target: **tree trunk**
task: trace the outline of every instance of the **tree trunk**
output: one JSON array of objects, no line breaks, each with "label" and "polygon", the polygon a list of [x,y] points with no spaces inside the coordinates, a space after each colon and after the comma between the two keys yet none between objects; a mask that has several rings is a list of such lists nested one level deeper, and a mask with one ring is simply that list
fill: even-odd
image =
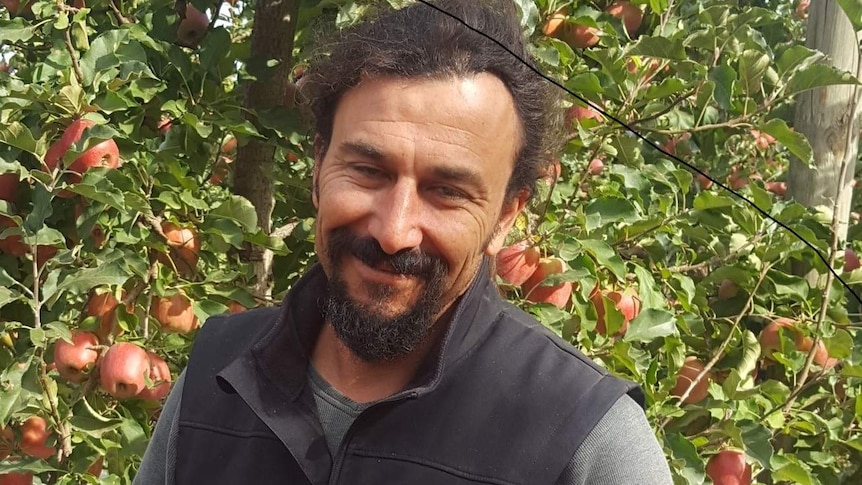
[{"label": "tree trunk", "polygon": [[[854,85],[837,85],[810,90],[799,95],[795,119],[795,128],[809,139],[813,150],[814,170],[795,159],[791,160],[788,184],[788,193],[791,198],[808,207],[826,206],[837,211],[837,227],[833,228],[842,242],[846,240],[851,203],[852,189],[860,130],[860,90]],[[845,13],[834,0],[820,0],[810,3],[806,47],[820,51],[827,55],[834,67],[848,71],[858,78],[862,77],[862,67],[859,60],[860,52],[857,35]]]},{"label": "tree trunk", "polygon": [[[269,60],[279,61],[278,67],[272,71],[272,76],[255,80],[247,88],[244,104],[247,111],[246,118],[255,123],[255,110],[282,105],[289,87],[288,76],[292,67],[292,56],[299,5],[299,0],[258,0],[254,5],[255,13],[251,43],[250,62],[262,64]],[[245,146],[238,147],[234,173],[233,192],[248,199],[255,207],[260,228],[267,234],[272,233],[271,218],[274,205],[273,192],[273,174],[275,147],[270,141],[254,139]],[[272,267],[273,255],[271,251],[255,246],[249,246],[243,253],[243,260],[254,265],[256,280],[251,290],[256,297],[267,300],[272,290]]]}]

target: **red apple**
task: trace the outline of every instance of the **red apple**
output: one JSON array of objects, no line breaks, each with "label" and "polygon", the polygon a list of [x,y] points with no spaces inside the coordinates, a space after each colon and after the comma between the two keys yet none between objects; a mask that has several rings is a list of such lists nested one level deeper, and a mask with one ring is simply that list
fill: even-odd
[{"label": "red apple", "polygon": [[[827,371],[836,366],[839,360],[830,357],[823,341],[819,340],[816,348],[813,362]],[[804,337],[799,341],[797,343],[797,349],[807,354],[811,350],[814,340],[810,337]]]},{"label": "red apple", "polygon": [[713,181],[708,177],[702,174],[697,174],[697,179],[700,186],[703,190],[709,190],[712,186],[713,185]]},{"label": "red apple", "polygon": [[15,447],[16,440],[13,429],[7,425],[2,430],[0,433],[0,461],[5,460],[9,456],[10,456]]},{"label": "red apple", "polygon": [[622,20],[626,31],[630,38],[635,37],[641,25],[643,18],[643,13],[639,7],[625,0],[616,0],[611,5],[606,8],[606,12],[615,17]]},{"label": "red apple", "polygon": [[844,271],[847,272],[853,271],[857,269],[862,265],[858,256],[853,249],[849,247],[845,249],[845,254]]},{"label": "red apple", "polygon": [[214,185],[219,185],[228,177],[229,173],[229,166],[233,161],[229,158],[224,156],[220,156],[216,162],[213,167],[212,174],[209,179],[209,182]]},{"label": "red apple", "polygon": [[101,475],[103,467],[103,457],[99,456],[87,469],[87,473],[94,476],[98,477]]},{"label": "red apple", "polygon": [[86,309],[86,314],[97,318],[100,322],[98,335],[103,341],[107,341],[112,327],[114,328],[114,336],[118,336],[122,333],[122,329],[116,324],[116,309],[119,305],[119,301],[109,290],[101,293],[94,293],[87,302]]},{"label": "red apple", "polygon": [[[122,163],[120,159],[118,146],[111,138],[96,145],[85,151],[68,166],[69,171],[74,172],[69,178],[72,183],[78,183],[81,179],[81,174],[94,167],[104,167],[112,169],[119,167]],[[69,149],[80,140],[84,131],[94,125],[92,121],[80,118],[73,121],[62,134],[60,139],[52,144],[45,157],[45,167],[48,172],[56,169]],[[69,197],[73,194],[64,192],[60,196]]]},{"label": "red apple", "polygon": [[[19,258],[23,256],[29,252],[30,248],[28,245],[23,242],[22,236],[18,235],[11,235],[0,240],[0,252],[3,252]],[[11,218],[4,216],[0,216],[0,235],[7,229],[17,227],[15,223]]]},{"label": "red apple", "polygon": [[767,148],[776,142],[776,139],[770,135],[757,130],[751,129],[750,133],[755,139],[755,144],[762,150],[768,149]]},{"label": "red apple", "polygon": [[732,281],[727,278],[720,283],[717,296],[719,300],[727,300],[735,297],[738,293],[738,288],[736,284]]},{"label": "red apple", "polygon": [[136,344],[128,342],[120,342],[111,346],[101,360],[100,367],[101,386],[110,395],[118,399],[127,399],[137,396],[146,386],[145,376],[150,370],[149,358],[145,350]]},{"label": "red apple", "polygon": [[4,61],[0,61],[0,72],[9,73],[10,67],[8,63]]},{"label": "red apple", "polygon": [[60,139],[54,142],[49,148],[45,157],[45,163],[48,171],[53,171],[59,164],[67,151],[76,143],[80,140],[85,130],[92,127],[95,123],[87,119],[79,118],[72,121],[64,131]]},{"label": "red apple", "polygon": [[156,320],[160,323],[164,331],[185,334],[189,333],[199,327],[199,320],[195,315],[192,301],[181,291],[169,297],[163,297],[154,299],[151,313]]},{"label": "red apple", "polygon": [[49,436],[47,429],[47,422],[42,418],[38,416],[29,417],[22,425],[21,430],[21,439],[19,448],[24,454],[46,460],[52,457],[56,451],[54,448],[44,445]]},{"label": "red apple", "polygon": [[750,485],[752,482],[752,471],[750,466],[746,461],[744,452],[737,450],[726,449],[711,457],[706,467],[706,472],[715,485]]},{"label": "red apple", "polygon": [[567,269],[565,262],[557,257],[539,258],[538,265],[535,271],[522,285],[522,290],[526,300],[537,303],[548,303],[559,308],[563,308],[568,305],[573,290],[573,286],[571,282],[562,282],[552,286],[543,284],[547,276],[551,275],[564,273]]},{"label": "red apple", "polygon": [[567,125],[571,125],[572,121],[575,120],[581,121],[587,119],[593,119],[600,123],[604,121],[603,116],[597,111],[591,107],[587,106],[583,107],[575,103],[567,112],[566,117],[566,121]]},{"label": "red apple", "polygon": [[765,185],[766,190],[779,196],[784,196],[787,190],[787,186],[786,182],[766,182]]},{"label": "red apple", "polygon": [[[198,260],[198,252],[200,249],[200,240],[198,234],[194,229],[181,226],[175,223],[168,221],[162,222],[162,228],[167,240],[170,251],[178,270],[184,273],[190,272],[196,267]],[[165,265],[170,265],[170,262],[163,256],[159,254],[159,258]]]},{"label": "red apple", "polygon": [[67,169],[75,173],[69,177],[74,184],[80,182],[82,174],[91,168],[98,167],[103,167],[111,169],[117,169],[121,164],[119,156],[119,149],[116,143],[112,139],[108,139],[88,149],[77,158],[73,162]]},{"label": "red apple", "polygon": [[14,472],[8,472],[10,473],[0,474],[0,485],[32,485],[33,481],[33,472],[18,473]]},{"label": "red apple", "polygon": [[152,387],[143,389],[137,397],[144,400],[160,401],[170,393],[172,379],[170,370],[164,359],[154,352],[148,351],[147,353],[150,367],[149,378],[152,383]]},{"label": "red apple", "polygon": [[735,190],[738,190],[746,186],[750,183],[748,176],[742,174],[739,167],[733,167],[730,175],[728,181],[730,187]]},{"label": "red apple", "polygon": [[17,191],[19,184],[19,176],[15,173],[5,173],[0,175],[0,200],[4,200],[11,203],[15,203]]},{"label": "red apple", "polygon": [[604,168],[604,162],[599,158],[595,158],[589,163],[588,170],[589,175],[599,175],[603,172]]},{"label": "red apple", "polygon": [[542,29],[543,34],[550,37],[560,38],[566,28],[567,8],[561,8],[552,14],[544,23]]},{"label": "red apple", "polygon": [[220,149],[221,153],[228,154],[236,151],[238,142],[236,137],[230,136],[222,145]]},{"label": "red apple", "polygon": [[627,290],[623,292],[616,291],[604,292],[599,292],[597,287],[593,289],[590,298],[597,312],[597,320],[596,331],[601,334],[607,336],[607,331],[604,310],[604,302],[601,296],[603,294],[613,301],[616,308],[623,314],[623,323],[621,327],[614,336],[622,336],[628,329],[630,321],[639,315],[640,308],[640,301],[636,294],[633,290]]},{"label": "red apple", "polygon": [[[684,365],[679,371],[675,386],[670,393],[674,396],[681,397],[690,387],[694,380],[705,367],[703,363],[695,357],[691,356],[685,359]],[[707,397],[709,384],[712,377],[711,373],[707,373],[692,389],[688,396],[683,402],[687,404],[698,403]]]},{"label": "red apple", "polygon": [[91,368],[96,364],[99,354],[95,347],[99,345],[99,338],[94,333],[79,331],[72,331],[72,343],[62,339],[57,341],[54,352],[54,360],[58,373],[68,381],[78,383],[82,382]]},{"label": "red apple", "polygon": [[157,127],[158,132],[162,135],[167,134],[170,130],[172,125],[172,121],[169,116],[165,115],[166,116],[162,116]]},{"label": "red apple", "polygon": [[498,252],[496,256],[496,269],[497,275],[509,284],[517,286],[523,284],[536,270],[539,264],[540,254],[537,248],[531,245],[529,241],[524,240],[503,249]]},{"label": "red apple", "polygon": [[598,30],[597,28],[579,24],[573,24],[569,26],[569,28],[564,30],[563,36],[562,40],[569,44],[573,48],[585,49],[594,46],[599,43]]},{"label": "red apple", "polygon": [[189,1],[186,5],[185,17],[178,26],[176,43],[181,46],[191,48],[196,48],[200,42],[206,35],[209,28],[209,19],[207,15],[194,7]]},{"label": "red apple", "polygon": [[779,334],[782,329],[794,336],[795,340],[801,340],[801,335],[798,329],[795,328],[796,322],[788,318],[781,317],[774,320],[767,325],[761,332],[759,336],[759,342],[761,346],[761,355],[768,360],[772,360],[772,356],[775,351],[780,351],[781,347]]},{"label": "red apple", "polygon": [[26,3],[24,7],[20,7],[20,0],[0,0],[0,4],[6,7],[10,14],[10,17],[14,17],[19,15],[28,14],[32,14],[32,4],[35,2],[32,0]]},{"label": "red apple", "polygon": [[230,313],[234,314],[239,313],[246,311],[246,309],[243,305],[238,302],[232,300],[228,305]]}]

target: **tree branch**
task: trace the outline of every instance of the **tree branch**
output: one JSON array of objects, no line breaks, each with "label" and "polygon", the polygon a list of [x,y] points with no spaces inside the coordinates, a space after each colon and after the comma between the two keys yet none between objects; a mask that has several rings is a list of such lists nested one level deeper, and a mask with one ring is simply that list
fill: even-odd
[{"label": "tree branch", "polygon": [[82,85],[84,84],[82,71],[78,61],[78,56],[76,50],[72,44],[70,32],[71,28],[67,28],[64,32],[64,43],[70,55],[72,62],[73,71],[79,84]]}]

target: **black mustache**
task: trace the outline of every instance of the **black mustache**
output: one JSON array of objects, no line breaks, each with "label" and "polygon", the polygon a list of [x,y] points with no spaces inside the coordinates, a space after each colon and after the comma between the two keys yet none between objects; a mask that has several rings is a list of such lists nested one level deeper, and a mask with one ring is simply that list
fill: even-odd
[{"label": "black mustache", "polygon": [[356,237],[344,230],[338,230],[332,234],[331,244],[333,256],[337,257],[342,254],[350,254],[368,266],[399,274],[423,277],[429,280],[443,275],[446,270],[446,265],[442,258],[429,254],[417,249],[405,250],[391,255],[386,253],[375,239],[368,237]]}]

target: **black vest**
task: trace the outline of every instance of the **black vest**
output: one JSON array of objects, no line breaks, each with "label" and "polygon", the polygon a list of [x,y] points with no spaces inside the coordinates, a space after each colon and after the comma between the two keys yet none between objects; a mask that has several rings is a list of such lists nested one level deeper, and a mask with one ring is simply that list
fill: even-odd
[{"label": "black vest", "polygon": [[644,392],[636,385],[612,376],[530,317],[500,297],[484,266],[458,306],[440,347],[415,385],[370,407],[357,418],[345,436],[336,457],[330,456],[307,380],[307,363],[322,321],[317,301],[325,287],[325,276],[319,266],[302,278],[286,297],[282,306],[211,318],[198,333],[187,368],[180,412],[175,479],[177,485],[204,484],[347,484],[354,485],[409,484],[554,484],[579,446],[610,407],[626,392],[644,406]]}]

